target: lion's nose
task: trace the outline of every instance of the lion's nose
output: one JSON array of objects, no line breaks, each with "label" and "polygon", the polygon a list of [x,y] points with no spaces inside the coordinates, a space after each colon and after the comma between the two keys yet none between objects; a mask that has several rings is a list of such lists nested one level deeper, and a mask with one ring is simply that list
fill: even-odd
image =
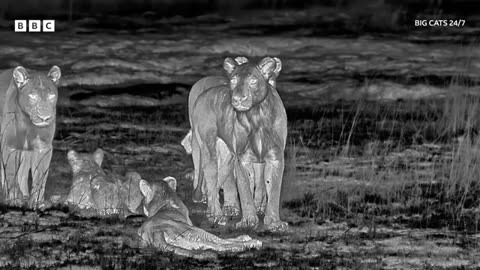
[{"label": "lion's nose", "polygon": [[246,95],[242,97],[237,96],[233,96],[232,99],[233,102],[231,102],[235,105],[238,105],[242,103],[243,101],[247,100],[248,96]]},{"label": "lion's nose", "polygon": [[39,115],[39,118],[43,120],[44,122],[48,121],[51,117],[51,114],[47,115]]}]

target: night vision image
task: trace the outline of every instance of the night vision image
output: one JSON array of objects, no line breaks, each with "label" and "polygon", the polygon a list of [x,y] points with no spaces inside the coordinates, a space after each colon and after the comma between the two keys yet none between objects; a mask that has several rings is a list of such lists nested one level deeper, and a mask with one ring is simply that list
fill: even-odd
[{"label": "night vision image", "polygon": [[363,269],[480,269],[480,2],[473,0],[234,0],[0,0],[0,269]]}]

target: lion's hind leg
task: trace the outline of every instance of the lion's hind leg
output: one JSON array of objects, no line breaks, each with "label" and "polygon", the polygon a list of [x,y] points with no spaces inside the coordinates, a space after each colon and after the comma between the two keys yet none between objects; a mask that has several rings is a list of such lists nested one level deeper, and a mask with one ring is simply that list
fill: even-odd
[{"label": "lion's hind leg", "polygon": [[178,240],[182,240],[181,236],[169,237],[169,230],[164,228],[165,229],[158,229],[150,228],[150,230],[146,230],[142,227],[139,232],[142,239],[142,244],[148,246],[160,249],[160,250],[168,252],[172,252],[177,255],[199,259],[215,259],[218,255],[214,252],[206,250],[192,250],[191,245],[187,245],[189,244]]},{"label": "lion's hind leg", "polygon": [[201,170],[201,154],[200,150],[201,146],[196,137],[193,133],[191,140],[192,159],[194,166],[194,184],[193,182],[194,189],[193,193],[192,200],[197,203],[204,202],[207,200],[206,195],[206,185],[203,174]]},{"label": "lion's hind leg", "polygon": [[[204,146],[200,148],[200,164],[201,174],[203,174],[203,180],[206,184],[207,206],[207,215],[209,222],[224,225],[226,222],[220,206],[219,193],[220,186],[218,183],[217,157],[216,146],[217,137],[215,135],[215,130],[210,127],[195,127],[193,133],[197,141],[199,146]],[[205,129],[201,135],[199,129],[201,128]],[[200,181],[197,185],[201,185]]]},{"label": "lion's hind leg", "polygon": [[199,248],[204,249],[210,249],[221,252],[238,252],[243,251],[249,248],[259,248],[262,246],[262,242],[258,240],[254,240],[249,237],[250,236],[244,235],[235,238],[225,239],[221,238],[202,229],[195,227],[191,227],[191,229],[184,233],[181,237],[192,243],[189,245],[195,245]]},{"label": "lion's hind leg", "polygon": [[216,147],[218,163],[217,167],[218,171],[218,186],[223,186],[224,203],[222,208],[222,212],[225,217],[232,216],[236,216],[240,214],[240,204],[238,198],[238,193],[236,184],[235,179],[233,173],[233,164],[234,156],[226,144],[222,139],[218,138],[217,140]]}]

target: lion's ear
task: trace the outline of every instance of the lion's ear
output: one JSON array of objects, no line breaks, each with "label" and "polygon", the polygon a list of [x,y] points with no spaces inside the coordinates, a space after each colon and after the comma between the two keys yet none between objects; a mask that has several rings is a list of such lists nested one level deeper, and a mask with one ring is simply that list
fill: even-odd
[{"label": "lion's ear", "polygon": [[166,177],[162,180],[164,181],[168,184],[173,191],[176,191],[177,182],[175,178],[170,176]]},{"label": "lion's ear", "polygon": [[276,81],[282,68],[282,63],[280,59],[276,57],[272,58],[275,60],[276,64],[276,66],[274,70],[272,75],[268,81],[271,86],[276,87]]},{"label": "lion's ear", "polygon": [[74,172],[78,169],[79,169],[78,164],[78,156],[77,152],[73,150],[69,150],[67,154],[67,159]]},{"label": "lion's ear", "polygon": [[276,66],[274,70],[274,73],[277,77],[282,69],[282,63],[280,59],[276,57],[274,57],[275,63],[276,61]]},{"label": "lion's ear", "polygon": [[154,193],[149,183],[146,181],[142,179],[139,183],[140,190],[142,194],[145,198],[145,204],[147,204],[153,200]]},{"label": "lion's ear", "polygon": [[29,79],[29,75],[27,71],[24,67],[20,66],[17,66],[13,71],[13,79],[18,89],[22,88],[27,83]]},{"label": "lion's ear", "polygon": [[229,57],[227,57],[224,61],[223,67],[226,71],[229,77],[234,72],[237,66],[236,62],[231,58]]},{"label": "lion's ear", "polygon": [[273,75],[275,70],[276,70],[277,63],[274,58],[268,57],[266,57],[262,59],[258,65],[258,67],[265,79],[269,80],[272,75]]},{"label": "lion's ear", "polygon": [[93,154],[94,161],[95,161],[100,167],[102,163],[104,158],[104,151],[102,149],[98,148]]},{"label": "lion's ear", "polygon": [[246,57],[240,56],[239,56],[235,58],[235,63],[236,61],[238,65],[241,65],[248,62],[249,61]]},{"label": "lion's ear", "polygon": [[73,150],[69,150],[67,154],[67,159],[70,161],[76,160],[78,156],[77,152]]},{"label": "lion's ear", "polygon": [[55,65],[50,69],[47,76],[55,83],[59,83],[58,82],[61,76],[61,71],[59,67]]}]

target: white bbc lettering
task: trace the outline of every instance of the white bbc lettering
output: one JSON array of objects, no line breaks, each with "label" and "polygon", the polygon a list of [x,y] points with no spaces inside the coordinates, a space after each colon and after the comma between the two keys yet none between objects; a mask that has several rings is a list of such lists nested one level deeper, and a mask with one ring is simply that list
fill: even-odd
[{"label": "white bbc lettering", "polygon": [[43,20],[43,32],[55,32],[55,20]]},{"label": "white bbc lettering", "polygon": [[15,32],[27,32],[27,20],[15,20]]},{"label": "white bbc lettering", "polygon": [[55,32],[55,20],[15,20],[15,32]]},{"label": "white bbc lettering", "polygon": [[29,27],[28,31],[31,32],[41,32],[41,20],[29,20]]}]

